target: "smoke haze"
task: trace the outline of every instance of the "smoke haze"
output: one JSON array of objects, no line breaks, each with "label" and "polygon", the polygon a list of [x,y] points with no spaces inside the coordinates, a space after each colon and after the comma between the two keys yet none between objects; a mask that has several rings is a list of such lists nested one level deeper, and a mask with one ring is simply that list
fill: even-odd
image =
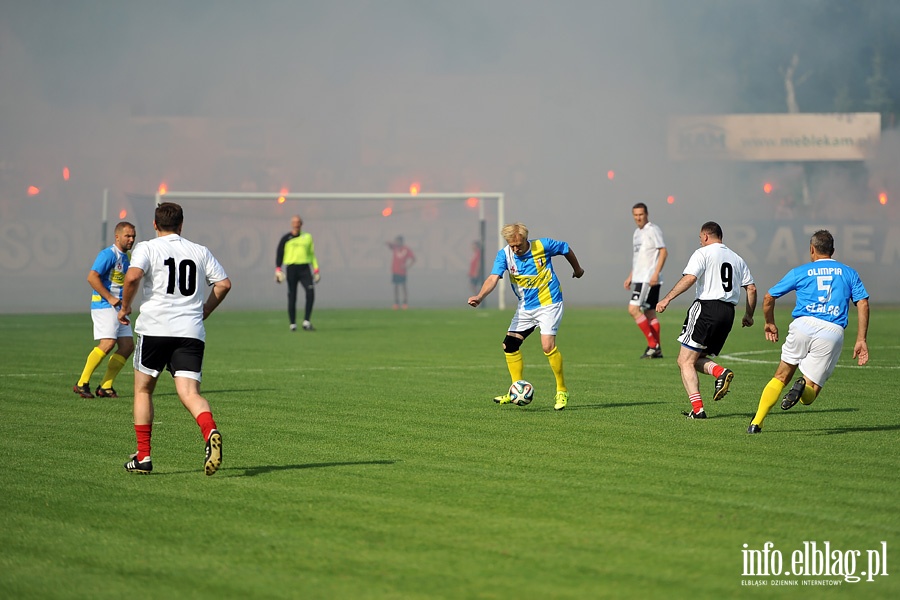
[{"label": "smoke haze", "polygon": [[[896,150],[872,160],[877,177],[846,164],[816,171],[813,178],[820,210],[798,210],[776,221],[777,198],[760,194],[761,181],[772,179],[783,189],[796,185],[798,165],[678,164],[666,160],[666,117],[677,114],[785,111],[782,74],[792,52],[801,52],[801,72],[811,74],[801,91],[801,110],[835,111],[833,84],[810,67],[816,61],[847,61],[860,70],[869,69],[869,31],[849,29],[841,13],[789,30],[777,17],[783,2],[682,3],[661,1],[524,2],[516,0],[422,2],[413,0],[150,2],[3,0],[0,11],[0,136],[0,312],[85,310],[90,291],[84,279],[99,247],[102,191],[108,189],[111,229],[121,211],[137,222],[140,240],[152,236],[152,198],[160,181],[177,190],[404,193],[414,181],[426,192],[505,192],[507,221],[524,221],[534,236],[568,240],[588,273],[584,279],[566,284],[567,304],[626,304],[622,283],[631,267],[632,204],[645,201],[671,248],[664,287],[674,284],[695,245],[701,222],[719,220],[726,242],[745,256],[763,291],[806,255],[809,227],[828,226],[836,235],[839,258],[857,266],[872,291],[896,294],[896,212],[859,196],[866,186],[899,186]],[[289,216],[300,211],[316,240],[324,275],[316,306],[390,306],[389,255],[383,242],[402,232],[423,259],[409,277],[413,305],[462,306],[469,293],[466,274],[470,242],[477,236],[477,211],[442,207],[397,219],[360,216],[356,209],[323,207],[320,203],[193,204],[185,200],[185,237],[210,245],[236,283],[229,307],[281,308],[284,291],[270,282],[276,242],[289,228]],[[488,269],[495,248],[496,208],[488,205]],[[759,98],[746,94],[746,80],[760,81]],[[59,182],[63,165],[72,168],[72,181]],[[887,132],[885,147],[896,148],[895,132]],[[566,281],[569,267],[560,260],[556,269]],[[42,188],[37,197],[25,195],[29,184]]]}]

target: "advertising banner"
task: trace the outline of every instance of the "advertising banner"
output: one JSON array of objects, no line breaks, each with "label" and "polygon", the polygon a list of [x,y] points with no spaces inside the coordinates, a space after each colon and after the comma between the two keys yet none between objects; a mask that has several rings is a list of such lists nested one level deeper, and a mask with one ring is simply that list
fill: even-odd
[{"label": "advertising banner", "polygon": [[863,161],[878,143],[880,136],[880,113],[842,113],[828,114],[802,113],[797,114],[761,114],[678,116],[670,118],[668,130],[668,156],[673,160],[706,159],[744,161]]}]

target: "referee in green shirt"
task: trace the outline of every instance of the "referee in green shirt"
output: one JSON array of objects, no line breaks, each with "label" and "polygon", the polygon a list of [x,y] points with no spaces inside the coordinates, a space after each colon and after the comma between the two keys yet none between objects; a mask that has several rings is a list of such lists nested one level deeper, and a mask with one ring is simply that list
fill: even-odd
[{"label": "referee in green shirt", "polygon": [[288,312],[291,331],[296,331],[296,308],[298,283],[302,285],[306,293],[306,300],[302,329],[309,331],[315,330],[310,320],[315,297],[315,285],[320,279],[318,263],[315,253],[314,244],[311,234],[301,232],[303,221],[299,215],[294,215],[291,220],[291,230],[280,239],[276,254],[276,262],[275,279],[277,283],[282,283],[285,279],[285,272],[288,285]]}]

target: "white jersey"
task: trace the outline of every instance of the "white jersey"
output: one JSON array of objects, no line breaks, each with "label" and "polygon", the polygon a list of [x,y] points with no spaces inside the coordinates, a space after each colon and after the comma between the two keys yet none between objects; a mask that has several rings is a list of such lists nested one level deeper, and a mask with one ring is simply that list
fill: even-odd
[{"label": "white jersey", "polygon": [[205,342],[205,330],[203,322],[203,308],[206,287],[227,278],[225,270],[206,247],[192,242],[176,234],[170,234],[136,244],[132,252],[131,267],[143,270],[143,301],[135,326],[135,333],[149,336],[194,338]]},{"label": "white jersey", "polygon": [[[632,283],[644,283],[649,282],[656,268],[659,257],[659,250],[665,246],[661,229],[653,223],[647,222],[643,228],[636,228],[633,235],[633,254]],[[660,272],[659,283],[663,284],[662,275]]]},{"label": "white jersey", "polygon": [[706,245],[696,250],[690,258],[682,274],[696,276],[696,299],[703,300],[719,300],[737,305],[740,299],[741,288],[753,284],[754,280],[746,263],[742,258],[720,242]]}]

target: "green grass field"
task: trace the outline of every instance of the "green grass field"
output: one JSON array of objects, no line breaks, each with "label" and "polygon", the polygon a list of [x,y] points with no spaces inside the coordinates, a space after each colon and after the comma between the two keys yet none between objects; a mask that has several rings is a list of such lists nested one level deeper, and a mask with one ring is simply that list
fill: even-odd
[{"label": "green grass field", "polygon": [[[665,360],[637,360],[646,343],[622,306],[614,309],[568,309],[559,337],[571,399],[566,411],[553,411],[553,377],[536,337],[525,342],[525,377],[537,387],[534,403],[524,408],[491,402],[509,383],[500,345],[511,313],[492,310],[317,310],[315,332],[290,333],[282,312],[217,312],[209,321],[203,388],[224,438],[224,467],[212,478],[202,473],[203,447],[199,429],[178,401],[168,376],[157,387],[151,476],[128,475],[121,467],[134,448],[130,362],[117,381],[120,400],[82,400],[70,391],[92,346],[90,315],[0,315],[0,478],[0,598],[554,598],[900,597],[900,479],[898,388],[900,310],[874,306],[869,338],[872,362],[861,369],[851,359],[855,310],[840,365],[814,406],[772,411],[760,435],[748,436],[745,429],[778,359],[780,347],[764,341],[761,320],[751,329],[734,329],[720,362],[736,372],[730,395],[712,404],[713,378],[700,379],[710,419],[691,422],[680,415],[688,406],[675,362],[676,341],[686,303],[662,315]],[[857,575],[867,569],[867,550],[879,550],[886,541],[888,575],[852,584],[841,577],[745,577],[743,551],[772,542],[790,571],[792,553],[810,542],[849,554],[858,549]],[[838,587],[800,585],[811,580],[842,581]],[[789,307],[780,306],[779,324],[786,335]]]}]

